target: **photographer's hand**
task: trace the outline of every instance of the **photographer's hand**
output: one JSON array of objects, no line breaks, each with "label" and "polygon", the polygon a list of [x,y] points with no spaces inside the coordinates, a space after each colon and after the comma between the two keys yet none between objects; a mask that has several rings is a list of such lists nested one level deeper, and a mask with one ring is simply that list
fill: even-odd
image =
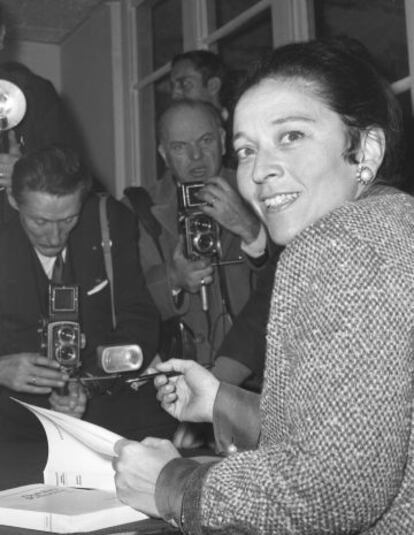
[{"label": "photographer's hand", "polygon": [[208,203],[206,205],[199,208],[205,213],[214,219],[225,228],[242,239],[247,244],[253,243],[258,236],[261,224],[258,218],[250,208],[244,201],[238,192],[232,188],[226,180],[220,177],[212,177],[206,181],[205,185],[198,194],[199,199]]},{"label": "photographer's hand", "polygon": [[53,391],[49,398],[49,401],[52,409],[69,415],[77,418],[81,418],[86,410],[87,398],[86,392],[83,386],[78,382],[76,381],[68,383],[68,388],[69,394],[65,396],[59,395],[59,392]]},{"label": "photographer's hand", "polygon": [[12,390],[36,394],[46,394],[51,392],[53,388],[63,387],[68,377],[65,373],[61,371],[58,362],[52,361],[45,357],[35,353],[20,353],[18,354],[5,355],[0,357],[0,384]]},{"label": "photographer's hand", "polygon": [[182,375],[172,377],[168,377],[164,375],[158,376],[154,379],[154,384],[157,389],[157,399],[161,402],[161,406],[172,416],[181,421],[202,422],[212,422],[213,416],[213,408],[220,382],[209,371],[195,361],[178,359],[171,359],[171,360],[157,364],[156,369],[161,372],[176,371],[181,372]]},{"label": "photographer's hand", "polygon": [[184,255],[183,250],[183,240],[180,235],[180,239],[173,254],[170,266],[169,275],[171,284],[174,289],[181,289],[191,293],[196,293],[200,290],[202,283],[206,285],[210,284],[213,280],[213,268],[210,264],[210,259],[206,258],[202,258],[195,261],[187,259]]}]

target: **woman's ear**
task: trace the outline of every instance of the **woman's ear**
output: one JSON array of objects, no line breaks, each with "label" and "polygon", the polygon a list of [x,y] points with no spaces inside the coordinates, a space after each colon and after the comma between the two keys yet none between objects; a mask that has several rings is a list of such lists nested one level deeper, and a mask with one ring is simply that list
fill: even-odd
[{"label": "woman's ear", "polygon": [[364,132],[361,137],[361,146],[357,156],[358,162],[363,165],[370,168],[374,176],[376,175],[384,157],[385,151],[385,135],[383,130],[378,127],[371,127]]}]

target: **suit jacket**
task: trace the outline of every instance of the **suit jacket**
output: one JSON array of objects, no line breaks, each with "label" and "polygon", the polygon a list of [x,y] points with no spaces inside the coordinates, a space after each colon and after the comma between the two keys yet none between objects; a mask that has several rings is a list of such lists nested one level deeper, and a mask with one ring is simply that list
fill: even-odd
[{"label": "suit jacket", "polygon": [[[221,233],[222,261],[240,259],[239,263],[215,269],[213,283],[207,287],[209,307],[208,316],[202,311],[200,295],[183,292],[183,302],[179,307],[173,298],[169,275],[169,264],[178,241],[177,210],[177,195],[175,182],[168,171],[150,192],[154,203],[151,211],[163,228],[159,241],[166,262],[161,257],[153,239],[141,225],[140,230],[140,247],[144,274],[150,291],[163,319],[179,315],[193,332],[197,355],[197,360],[205,364],[210,362],[232,324],[232,318],[237,315],[248,299],[253,285],[252,281],[253,275],[240,247],[241,239],[224,229]],[[234,171],[225,170],[223,176],[236,188]]]},{"label": "suit jacket", "polygon": [[[114,288],[117,329],[112,328],[109,284],[104,284],[107,279],[102,252],[97,196],[91,194],[83,207],[78,224],[72,231],[68,243],[68,259],[73,283],[80,284],[79,302],[80,322],[86,337],[86,346],[82,353],[82,371],[93,373],[97,371],[96,346],[109,344],[136,343],[141,346],[146,364],[152,359],[158,343],[159,317],[145,283],[137,254],[135,223],[127,208],[113,199],[108,199],[108,217],[112,243],[112,253],[114,273]],[[40,346],[39,328],[41,319],[47,315],[48,280],[32,247],[20,223],[19,217],[14,217],[0,232],[0,340],[0,356],[23,352],[39,352]],[[121,432],[121,420],[129,418],[132,428],[134,416],[130,406],[120,406],[117,410],[114,394],[109,405],[103,395],[90,400],[86,418]],[[10,415],[19,412],[9,400],[10,395],[48,407],[48,396],[23,395],[2,388],[0,400],[0,428],[7,426],[13,431],[19,428],[18,418]],[[141,395],[137,393],[132,402],[127,395],[128,403],[137,404]],[[113,415],[104,413],[112,407]],[[99,409],[105,404],[105,412]]]}]

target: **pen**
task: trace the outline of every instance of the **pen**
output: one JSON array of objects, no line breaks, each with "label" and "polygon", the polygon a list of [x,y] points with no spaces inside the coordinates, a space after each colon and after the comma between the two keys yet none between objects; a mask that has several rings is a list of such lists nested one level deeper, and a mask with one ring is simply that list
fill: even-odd
[{"label": "pen", "polygon": [[[168,377],[172,377],[182,375],[181,372],[172,371],[170,372],[158,372],[154,373],[146,374],[132,378],[126,379],[124,383],[129,383],[144,382],[150,380],[155,377],[160,375],[164,375]],[[80,381],[81,383],[85,382],[105,380],[111,380],[116,379],[123,376],[120,374],[111,374],[113,375],[101,376],[89,376],[77,378],[73,377],[69,378],[67,382],[75,382]]]},{"label": "pen", "polygon": [[173,377],[177,376],[182,375],[182,372],[172,371],[168,372],[158,372],[154,373],[146,374],[133,378],[128,379],[124,382],[128,383],[132,383],[141,382],[153,379],[154,378],[161,375],[164,375],[168,377]]}]

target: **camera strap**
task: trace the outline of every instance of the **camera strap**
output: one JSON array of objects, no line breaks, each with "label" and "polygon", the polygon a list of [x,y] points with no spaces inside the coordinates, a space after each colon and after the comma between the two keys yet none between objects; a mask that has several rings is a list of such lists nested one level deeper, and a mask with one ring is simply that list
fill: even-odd
[{"label": "camera strap", "polygon": [[115,329],[117,324],[116,318],[114,298],[113,278],[114,280],[113,271],[112,256],[111,251],[112,243],[110,237],[110,232],[107,211],[107,203],[108,195],[104,193],[99,193],[99,213],[102,242],[101,243],[103,251],[106,274],[109,282],[111,302],[111,312],[113,329]]},{"label": "camera strap", "polygon": [[128,187],[123,191],[128,202],[123,201],[134,212],[137,219],[142,225],[152,239],[162,261],[165,262],[165,257],[160,244],[160,238],[162,231],[161,225],[152,213],[151,208],[154,205],[150,195],[146,189],[142,187]]}]

